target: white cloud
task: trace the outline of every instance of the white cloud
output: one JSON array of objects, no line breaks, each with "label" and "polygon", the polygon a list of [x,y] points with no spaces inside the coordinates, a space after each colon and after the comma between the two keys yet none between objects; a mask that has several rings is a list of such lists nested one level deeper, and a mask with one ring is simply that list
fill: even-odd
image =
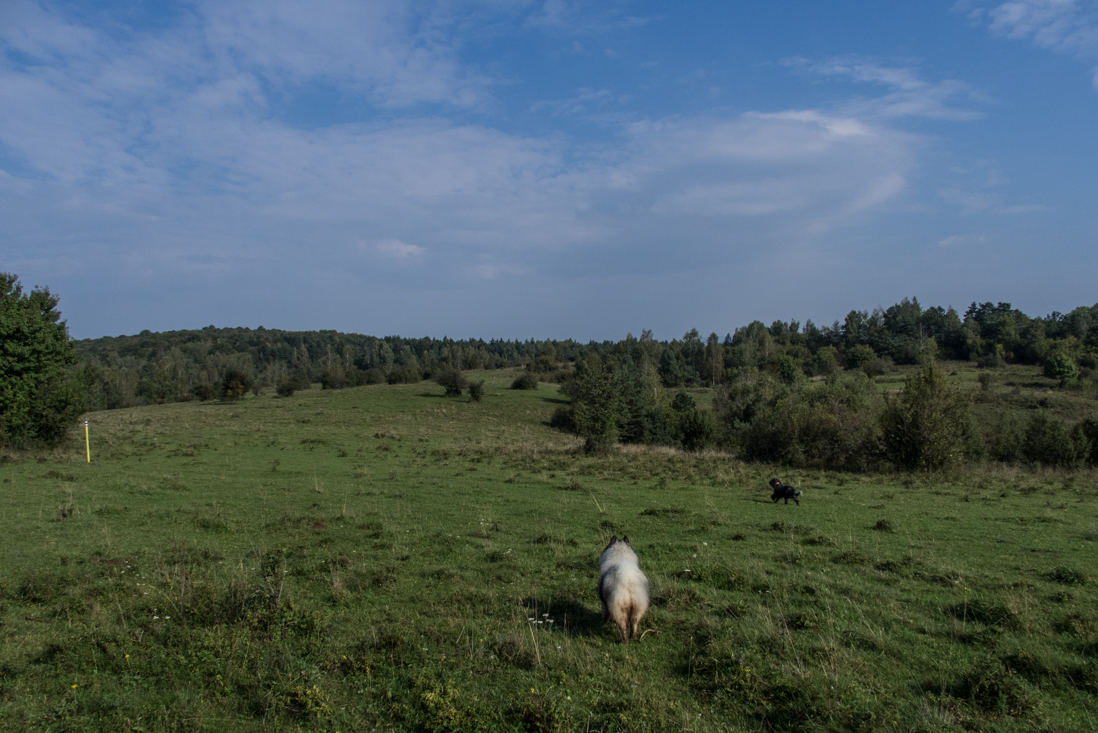
[{"label": "white cloud", "polygon": [[281,82],[296,84],[316,80],[360,90],[384,106],[399,107],[422,102],[437,102],[466,107],[482,101],[491,80],[471,72],[459,62],[448,25],[451,20],[440,8],[416,7],[404,0],[380,0],[364,3],[347,0],[328,0],[306,6],[292,0],[240,0],[230,3],[217,0],[203,0],[200,5],[205,38],[214,57]]},{"label": "white cloud", "polygon": [[[105,283],[136,282],[153,289],[190,288],[245,270],[261,280],[291,263],[303,282],[373,283],[399,289],[414,271],[416,288],[466,287],[470,277],[494,284],[560,272],[656,274],[701,267],[717,254],[746,256],[818,241],[821,233],[852,224],[903,196],[928,140],[896,128],[896,117],[916,115],[963,118],[972,90],[924,81],[913,71],[852,62],[819,71],[884,86],[884,95],[833,108],[668,117],[609,124],[600,142],[493,129],[482,117],[446,118],[486,99],[492,83],[459,62],[452,20],[439,13],[414,24],[406,3],[329,3],[316,7],[250,1],[230,4],[196,3],[180,25],[159,31],[87,31],[30,3],[34,22],[15,40],[40,62],[0,65],[0,139],[22,167],[0,176],[0,219],[24,247],[35,249],[39,270],[74,267]],[[293,125],[279,113],[279,98],[316,83],[362,98],[372,114],[349,124]],[[609,89],[585,87],[566,100],[542,103],[538,110],[575,115],[622,103]],[[73,46],[52,43],[53,30]]]},{"label": "white cloud", "polygon": [[597,89],[581,88],[571,98],[560,100],[544,100],[534,103],[531,107],[531,111],[537,113],[547,112],[559,115],[583,114],[591,111],[592,107],[603,107],[614,100],[612,93],[606,89]]},{"label": "white cloud", "polygon": [[[1074,0],[1013,0],[998,5],[985,11],[993,33],[1011,38],[1032,39],[1037,45],[1066,53],[1077,53],[1092,54],[1098,51],[1098,9],[1091,3]],[[974,12],[978,18],[981,12]]]},{"label": "white cloud", "polygon": [[[977,22],[987,25],[992,34],[1004,38],[1029,40],[1039,47],[1083,59],[1098,57],[1098,5],[1091,0],[1014,0],[992,5],[976,0],[962,0],[955,7]],[[1098,69],[1095,69],[1094,87],[1098,90]]]},{"label": "white cloud", "polygon": [[878,84],[892,90],[880,96],[841,104],[840,108],[843,113],[850,116],[888,118],[915,117],[960,121],[970,121],[984,116],[971,105],[990,101],[989,97],[962,81],[951,79],[930,82],[921,78],[916,69],[908,67],[888,67],[860,57],[845,57],[816,62],[801,58],[786,59],[788,66],[822,76],[848,78],[856,82]]}]

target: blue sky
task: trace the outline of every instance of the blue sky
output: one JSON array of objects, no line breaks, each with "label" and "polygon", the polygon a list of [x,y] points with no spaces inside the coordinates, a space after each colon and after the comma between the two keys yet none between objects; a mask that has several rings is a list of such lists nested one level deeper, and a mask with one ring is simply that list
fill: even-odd
[{"label": "blue sky", "polygon": [[618,339],[646,328],[667,340],[694,328],[722,335],[753,320],[840,321],[849,310],[891,305],[905,296],[962,310],[972,301],[1008,301],[1033,316],[1098,302],[1098,3],[1093,0],[781,3],[528,0],[73,2],[3,1],[0,7],[0,267],[56,293],[75,338],[219,325],[441,337]]}]

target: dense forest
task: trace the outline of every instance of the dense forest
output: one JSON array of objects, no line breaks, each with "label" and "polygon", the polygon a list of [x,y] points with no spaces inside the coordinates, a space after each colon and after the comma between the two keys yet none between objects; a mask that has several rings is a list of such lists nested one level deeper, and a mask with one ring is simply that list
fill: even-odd
[{"label": "dense forest", "polygon": [[111,337],[74,342],[80,361],[74,368],[87,389],[87,409],[103,409],[222,397],[226,376],[233,372],[252,390],[319,383],[325,388],[418,381],[435,377],[441,367],[469,370],[524,366],[552,381],[566,380],[570,365],[591,355],[629,354],[654,368],[661,386],[668,388],[732,384],[752,369],[790,381],[797,375],[826,375],[845,368],[879,374],[896,364],[915,364],[933,341],[940,359],[977,361],[983,367],[1006,363],[1039,364],[1058,360],[1062,368],[1089,381],[1098,365],[1098,305],[1033,318],[1005,303],[973,303],[962,316],[951,308],[922,308],[917,299],[906,299],[886,309],[850,312],[843,321],[821,328],[810,321],[776,321],[769,326],[757,321],[719,337],[715,332],[704,338],[695,330],[670,341],[656,341],[650,331],[615,342],[468,340],[363,336],[332,331],[293,332],[270,329],[217,328]]},{"label": "dense forest", "polygon": [[887,468],[938,470],[958,461],[993,461],[1074,467],[1098,462],[1098,305],[1033,318],[1005,303],[973,303],[962,315],[951,308],[923,308],[914,297],[874,311],[854,311],[826,328],[796,321],[753,322],[721,336],[692,330],[679,339],[658,341],[649,330],[616,342],[462,340],[238,328],[215,328],[71,341],[48,289],[25,294],[14,275],[4,275],[0,304],[0,370],[5,375],[0,393],[0,444],[11,447],[58,444],[80,412],[195,400],[235,400],[270,389],[285,397],[317,383],[325,389],[434,380],[450,395],[482,396],[484,384],[467,378],[475,370],[514,368],[516,390],[552,381],[569,400],[551,417],[553,426],[579,434],[589,451],[603,451],[618,443],[669,445],[689,450],[726,449],[745,459],[798,466],[856,470]]}]

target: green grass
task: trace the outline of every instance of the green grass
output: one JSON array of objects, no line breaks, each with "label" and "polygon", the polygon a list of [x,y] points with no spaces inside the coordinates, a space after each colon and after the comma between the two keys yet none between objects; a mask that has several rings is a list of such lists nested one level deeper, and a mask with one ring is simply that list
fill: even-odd
[{"label": "green grass", "polygon": [[[483,403],[443,398],[436,385],[385,386],[251,398],[236,404],[179,404],[90,414],[93,463],[84,463],[83,446],[1,464],[0,730],[360,731],[377,730],[682,731],[770,730],[1077,731],[1098,729],[1098,593],[1093,565],[1098,553],[1098,493],[1094,473],[972,468],[939,477],[795,471],[741,463],[726,455],[629,448],[603,459],[583,456],[576,439],[546,426],[560,398],[549,384],[533,392],[507,390],[514,373],[488,372]],[[652,583],[654,604],[642,627],[660,631],[623,647],[612,625],[601,625],[595,593],[598,554],[611,534],[628,534]],[[804,491],[800,506],[770,503],[766,481],[776,475]]]}]

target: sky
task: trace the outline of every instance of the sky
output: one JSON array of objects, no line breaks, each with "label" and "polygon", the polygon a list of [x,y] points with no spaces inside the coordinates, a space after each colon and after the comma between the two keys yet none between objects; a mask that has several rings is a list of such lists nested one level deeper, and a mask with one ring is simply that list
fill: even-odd
[{"label": "sky", "polygon": [[782,2],[602,0],[218,0],[76,1],[0,0],[0,270],[53,292],[74,339],[217,325],[460,338],[616,340],[647,329],[664,341],[693,329],[722,336],[754,320],[829,323],[910,297],[963,312],[972,301],[1007,301],[1033,317],[1098,302],[1098,0],[964,0],[907,2],[788,0]]}]

